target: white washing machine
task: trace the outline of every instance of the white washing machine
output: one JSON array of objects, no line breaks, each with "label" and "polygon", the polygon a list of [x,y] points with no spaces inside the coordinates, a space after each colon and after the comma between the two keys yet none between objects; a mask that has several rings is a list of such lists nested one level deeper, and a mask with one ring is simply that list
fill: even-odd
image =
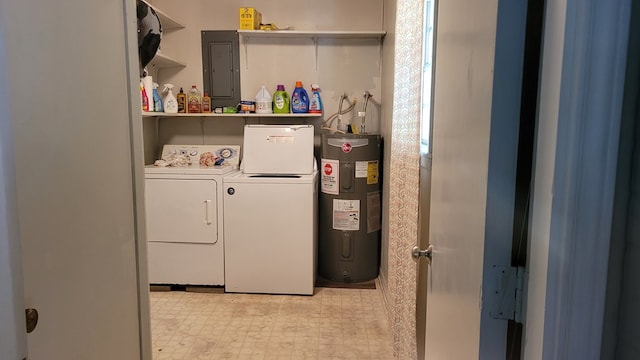
[{"label": "white washing machine", "polygon": [[224,258],[222,182],[223,177],[238,172],[239,154],[240,146],[214,145],[164,145],[162,158],[171,160],[175,163],[182,162],[181,166],[157,166],[151,165],[145,167],[145,193],[149,280],[151,284],[216,285],[224,285]]},{"label": "white washing machine", "polygon": [[314,291],[317,263],[317,171],[312,174],[285,177],[281,176],[276,177],[245,174],[239,174],[224,178],[225,236],[225,256],[226,268],[225,291],[230,292],[312,295]]},{"label": "white washing machine", "polygon": [[317,218],[318,176],[313,155],[314,130],[312,125],[246,125],[244,132],[242,173],[224,177],[225,267],[225,292],[313,295],[316,278],[317,256]]}]

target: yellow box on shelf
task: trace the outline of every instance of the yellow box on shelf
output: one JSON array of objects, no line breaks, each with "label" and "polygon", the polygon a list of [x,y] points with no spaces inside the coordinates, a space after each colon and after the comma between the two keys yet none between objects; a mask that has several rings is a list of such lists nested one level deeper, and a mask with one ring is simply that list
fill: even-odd
[{"label": "yellow box on shelf", "polygon": [[259,29],[262,20],[262,16],[260,12],[254,8],[250,7],[243,7],[239,9],[239,29],[244,30],[254,30]]}]

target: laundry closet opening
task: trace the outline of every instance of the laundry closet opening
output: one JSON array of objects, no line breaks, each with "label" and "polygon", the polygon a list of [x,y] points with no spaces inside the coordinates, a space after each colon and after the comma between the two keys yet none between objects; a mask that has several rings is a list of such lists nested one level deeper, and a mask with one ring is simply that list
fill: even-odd
[{"label": "laundry closet opening", "polygon": [[[323,279],[320,273],[320,227],[321,167],[323,163],[322,135],[335,132],[356,155],[359,141],[380,132],[382,95],[383,1],[357,1],[353,3],[310,4],[303,13],[285,4],[263,4],[257,9],[239,8],[234,4],[217,3],[214,12],[206,1],[192,1],[188,7],[166,0],[150,2],[164,22],[161,49],[146,70],[160,88],[171,83],[180,110],[175,114],[164,111],[143,111],[148,256],[154,354],[176,350],[233,353],[243,341],[245,351],[274,353],[278,350],[314,352],[325,358],[337,357],[336,351],[358,351],[361,358],[371,358],[376,351],[391,356],[391,336],[377,276],[380,268],[381,190],[359,199],[337,198],[340,208],[330,213],[342,233],[362,230],[373,234],[373,275],[360,281],[354,268],[339,269],[349,275],[336,281]],[[353,181],[381,185],[382,159],[329,159],[331,164],[346,164],[350,167],[336,167],[327,183],[333,180],[345,184],[350,172]],[[284,113],[272,107],[258,111],[257,95],[264,86],[275,104],[279,93],[286,92],[289,102]],[[239,26],[239,14],[258,16],[279,30],[244,29]],[[343,243],[350,244],[351,261],[359,259],[360,245],[353,236]],[[323,107],[301,110],[296,106],[320,96]],[[328,8],[333,9],[327,22],[316,17]],[[361,21],[353,22],[355,10],[366,15]],[[325,348],[319,345],[323,337],[333,345]],[[357,345],[354,349],[346,345],[345,338]],[[198,99],[203,103],[200,107],[190,107]],[[210,108],[204,106],[204,98],[210,100]]]}]

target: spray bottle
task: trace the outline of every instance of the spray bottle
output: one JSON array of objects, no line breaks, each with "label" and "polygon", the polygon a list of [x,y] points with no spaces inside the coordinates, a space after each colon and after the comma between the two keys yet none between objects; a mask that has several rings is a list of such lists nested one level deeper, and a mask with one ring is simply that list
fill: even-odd
[{"label": "spray bottle", "polygon": [[323,106],[322,105],[322,101],[320,97],[319,90],[319,85],[317,84],[312,84],[311,87],[312,91],[312,95],[310,100],[309,109],[309,113],[322,113]]},{"label": "spray bottle", "polygon": [[173,85],[171,84],[164,84],[164,86],[163,93],[168,92],[164,99],[164,112],[169,113],[177,113],[178,111],[178,105],[176,97],[173,95],[172,91]]},{"label": "spray bottle", "polygon": [[158,84],[154,82],[153,85],[153,110],[156,112],[163,112],[163,104],[162,99],[159,94],[157,89],[159,86]]}]

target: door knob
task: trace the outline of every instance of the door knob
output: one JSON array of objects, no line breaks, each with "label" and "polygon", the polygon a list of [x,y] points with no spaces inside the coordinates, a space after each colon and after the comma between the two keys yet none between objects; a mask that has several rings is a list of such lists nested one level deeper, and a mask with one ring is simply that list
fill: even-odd
[{"label": "door knob", "polygon": [[33,332],[37,325],[38,321],[38,312],[36,309],[32,308],[27,308],[29,309],[25,309],[26,323],[26,327],[27,333],[29,333]]},{"label": "door knob", "polygon": [[433,247],[432,245],[429,245],[427,249],[423,250],[421,250],[418,246],[414,246],[412,249],[412,258],[416,261],[418,261],[420,257],[425,257],[427,258],[429,263],[432,261]]}]

